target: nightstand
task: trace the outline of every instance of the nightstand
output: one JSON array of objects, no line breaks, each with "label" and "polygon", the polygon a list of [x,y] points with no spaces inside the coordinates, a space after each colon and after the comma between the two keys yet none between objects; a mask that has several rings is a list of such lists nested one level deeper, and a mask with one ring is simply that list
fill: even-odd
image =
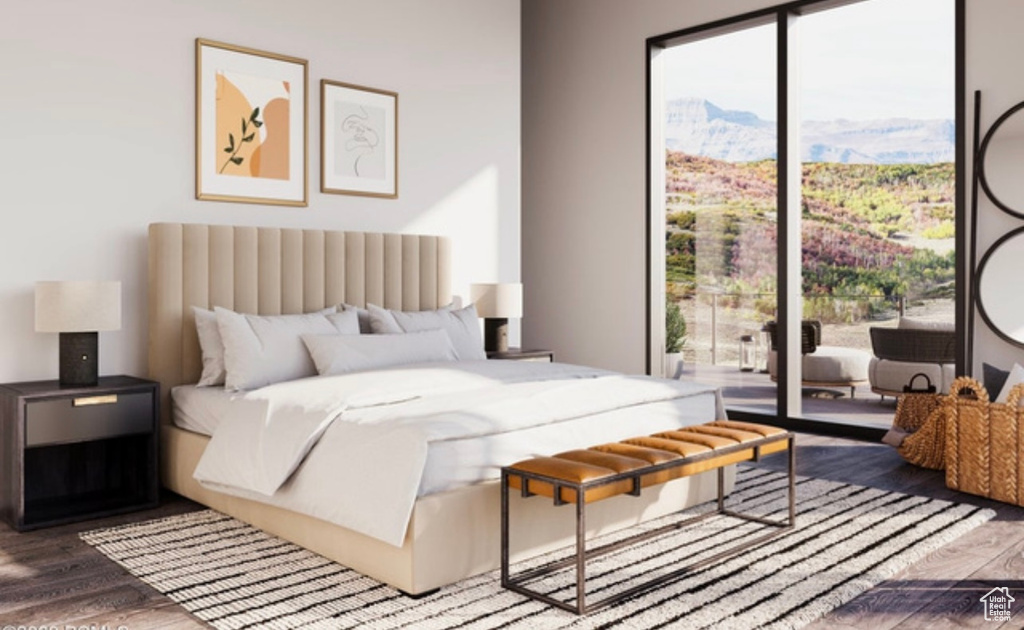
[{"label": "nightstand", "polygon": [[126,376],[100,377],[98,385],[90,387],[61,388],[57,381],[39,381],[0,385],[0,513],[13,528],[20,531],[157,506],[159,487],[157,460],[159,386],[157,382]]},{"label": "nightstand", "polygon": [[487,351],[487,359],[504,360],[536,361],[541,362],[554,362],[554,352],[550,350],[537,349],[533,350],[525,350],[520,348],[510,347],[507,351],[503,352],[493,351]]}]

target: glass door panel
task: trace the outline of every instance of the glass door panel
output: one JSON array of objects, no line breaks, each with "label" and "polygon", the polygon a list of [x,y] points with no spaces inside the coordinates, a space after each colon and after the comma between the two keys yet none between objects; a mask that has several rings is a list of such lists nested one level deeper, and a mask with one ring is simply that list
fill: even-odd
[{"label": "glass door panel", "polygon": [[[673,340],[683,327],[683,373],[689,379],[720,385],[729,408],[775,414],[777,401],[771,334],[777,299],[777,234],[776,25],[763,24],[676,45],[661,53],[664,102],[665,186],[665,247],[666,351],[674,351]],[[669,365],[669,377],[678,373]]]},{"label": "glass door panel", "polygon": [[943,370],[931,357],[921,357],[920,366],[879,360],[916,333],[875,333],[871,331],[919,325],[950,330],[950,357],[954,351],[955,279],[955,101],[954,0],[869,0],[800,17],[800,116],[802,175],[802,272],[803,319],[820,325],[820,343],[801,357],[803,417],[887,428],[891,423],[896,395],[913,373],[923,371],[941,379]]}]

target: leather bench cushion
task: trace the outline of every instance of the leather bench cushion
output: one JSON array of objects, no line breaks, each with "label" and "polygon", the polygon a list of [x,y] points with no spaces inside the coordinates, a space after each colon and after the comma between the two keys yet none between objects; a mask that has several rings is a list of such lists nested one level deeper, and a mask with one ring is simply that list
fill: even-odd
[{"label": "leather bench cushion", "polygon": [[[639,475],[641,486],[646,487],[751,459],[756,455],[754,447],[724,454],[644,473],[644,469],[698,455],[713,455],[716,450],[787,433],[783,429],[759,424],[723,420],[653,435],[631,438],[618,443],[604,444],[587,449],[564,452],[551,457],[540,457],[522,461],[509,467],[508,483],[511,488],[520,489],[523,478],[514,474],[515,469],[549,477],[572,484],[581,484],[635,471]],[[634,487],[633,479],[625,479],[585,490],[584,502],[590,502],[632,491]],[[554,497],[554,484],[539,480],[529,480],[530,493]],[[761,455],[788,450],[788,441],[780,440],[760,447]],[[562,487],[559,498],[566,502],[576,502],[575,489]]]},{"label": "leather bench cushion", "polygon": [[680,455],[676,453],[659,449],[624,443],[612,443],[596,446],[591,449],[598,451],[617,454],[637,459],[641,459],[652,465],[660,464],[671,460],[681,459]]},{"label": "leather bench cushion", "polygon": [[711,451],[711,448],[695,443],[653,436],[649,437],[640,437],[623,440],[624,443],[672,452],[682,456],[687,457]]},{"label": "leather bench cushion", "polygon": [[[539,457],[515,463],[513,468],[546,476],[573,483],[581,483],[613,476],[618,472],[612,469],[583,462],[555,457]],[[588,503],[628,492],[633,489],[633,483],[630,479],[591,488],[585,492],[584,501]],[[555,496],[553,484],[537,480],[528,480],[529,492],[549,497]],[[577,493],[571,488],[561,488],[561,501],[575,503]],[[522,477],[510,475],[507,482],[511,488],[521,489]]]},{"label": "leather bench cushion", "polygon": [[654,437],[663,438],[692,443],[707,447],[712,450],[718,448],[735,445],[738,441],[722,437],[685,430],[683,431],[671,431],[654,434]]},{"label": "leather bench cushion", "polygon": [[735,429],[758,434],[764,437],[776,435],[781,435],[787,431],[778,427],[753,423],[725,420],[719,420],[709,423],[712,426],[717,426]]}]

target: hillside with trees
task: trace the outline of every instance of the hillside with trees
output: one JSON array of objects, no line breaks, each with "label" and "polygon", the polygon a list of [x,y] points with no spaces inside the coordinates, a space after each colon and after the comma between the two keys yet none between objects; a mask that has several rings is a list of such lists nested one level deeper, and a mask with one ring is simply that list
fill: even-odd
[{"label": "hillside with trees", "polygon": [[[848,321],[866,318],[893,307],[898,296],[916,300],[953,297],[954,265],[954,164],[865,164],[805,163],[802,174],[802,249],[805,316],[831,321]],[[668,151],[667,163],[666,267],[670,293],[678,299],[710,291],[731,295],[771,296],[776,290],[775,273],[777,225],[775,160],[733,163]],[[757,309],[770,315],[774,299],[758,299]]]}]

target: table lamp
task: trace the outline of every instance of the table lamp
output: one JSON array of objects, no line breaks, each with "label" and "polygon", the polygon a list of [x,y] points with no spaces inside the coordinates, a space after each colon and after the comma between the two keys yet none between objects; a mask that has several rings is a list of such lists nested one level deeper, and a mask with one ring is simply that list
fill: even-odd
[{"label": "table lamp", "polygon": [[117,281],[42,281],[35,284],[35,331],[40,332],[59,332],[59,382],[61,387],[74,387],[95,386],[98,382],[98,331],[118,330],[121,326],[121,283]]},{"label": "table lamp", "polygon": [[489,352],[508,352],[508,319],[522,317],[522,283],[480,283],[471,285],[471,299],[475,306],[479,316],[485,319],[485,331],[484,340],[485,350]]}]

